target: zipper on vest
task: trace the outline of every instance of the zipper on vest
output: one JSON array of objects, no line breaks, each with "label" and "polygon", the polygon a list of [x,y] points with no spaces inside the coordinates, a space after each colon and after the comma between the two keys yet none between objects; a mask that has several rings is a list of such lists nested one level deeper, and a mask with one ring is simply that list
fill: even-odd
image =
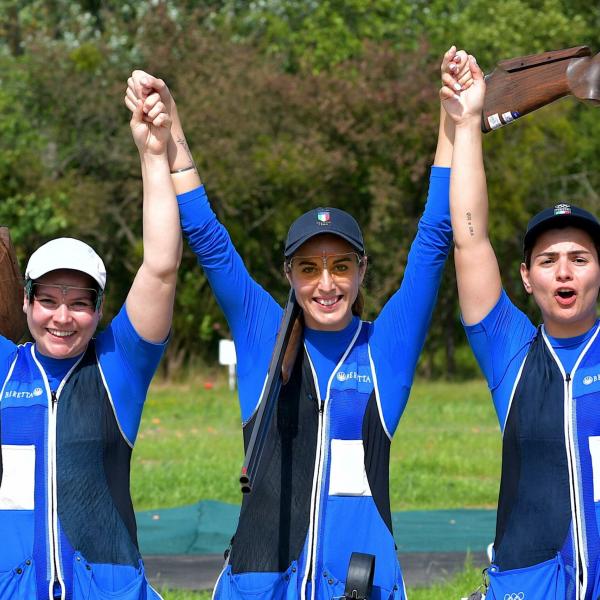
[{"label": "zipper on vest", "polygon": [[60,592],[60,599],[66,600],[66,587],[61,573],[58,531],[56,464],[56,441],[57,419],[57,406],[62,390],[70,375],[81,361],[81,357],[71,368],[58,387],[56,391],[51,391],[47,376],[35,353],[35,346],[31,345],[30,350],[33,362],[37,365],[43,381],[48,401],[47,438],[45,446],[47,457],[46,506],[47,540],[47,558],[50,568],[50,578],[48,590],[48,599],[54,599],[55,586]]},{"label": "zipper on vest", "polygon": [[573,554],[574,566],[577,570],[575,589],[575,600],[583,600],[586,596],[586,590],[589,583],[588,576],[584,525],[582,521],[580,506],[579,481],[576,468],[577,464],[577,447],[575,446],[576,436],[574,421],[576,417],[573,400],[572,378],[591,346],[598,337],[600,330],[600,325],[596,324],[596,331],[580,353],[570,372],[566,373],[560,360],[546,336],[543,325],[542,332],[546,345],[564,377],[564,420],[565,440],[570,489],[572,517],[573,543]]},{"label": "zipper on vest", "polygon": [[311,594],[313,599],[317,597],[316,568],[319,532],[321,499],[323,482],[324,458],[326,454],[326,446],[328,442],[328,433],[325,427],[325,414],[330,398],[332,381],[334,377],[354,346],[362,328],[361,322],[354,336],[331,374],[329,379],[325,398],[321,399],[318,380],[314,367],[310,359],[310,355],[307,354],[317,395],[318,418],[317,451],[315,459],[315,470],[313,476],[313,483],[309,524],[309,534],[307,556],[307,563],[308,567],[303,578],[300,592],[300,600],[306,600],[306,593],[309,579],[312,587]]},{"label": "zipper on vest", "polygon": [[572,416],[573,412],[572,408],[571,373],[565,373],[565,383],[567,395],[568,409],[567,413],[568,417],[567,427],[568,439],[568,451],[567,455],[569,464],[571,492],[573,500],[574,536],[574,548],[577,559],[578,581],[580,592],[585,592],[585,587],[583,557],[582,558],[583,550],[581,539],[581,526],[578,508],[578,492],[576,482],[576,461],[574,455],[574,441],[572,427]]},{"label": "zipper on vest", "polygon": [[313,480],[313,494],[311,500],[310,523],[310,534],[307,558],[308,570],[304,581],[301,588],[301,600],[307,600],[306,591],[309,580],[311,583],[311,597],[315,599],[316,589],[315,575],[316,567],[316,556],[318,536],[318,513],[320,502],[320,496],[322,469],[323,448],[325,435],[323,426],[325,401],[309,395],[309,398],[317,402],[318,412],[318,430],[317,453],[315,463],[315,470]]},{"label": "zipper on vest", "polygon": [[51,583],[51,597],[54,597],[55,591],[60,588],[61,598],[65,598],[65,589],[60,576],[60,565],[58,535],[57,494],[56,467],[56,414],[57,410],[58,396],[56,392],[52,390],[51,395],[50,420],[49,443],[49,456],[48,467],[50,471],[50,485],[48,491],[48,502],[50,509],[50,520],[49,525],[50,547],[52,567],[53,579]]}]

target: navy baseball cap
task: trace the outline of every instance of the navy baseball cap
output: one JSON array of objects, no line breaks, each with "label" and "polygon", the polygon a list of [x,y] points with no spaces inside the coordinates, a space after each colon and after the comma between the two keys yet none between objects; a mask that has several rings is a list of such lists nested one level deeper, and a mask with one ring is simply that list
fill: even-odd
[{"label": "navy baseball cap", "polygon": [[524,252],[532,248],[539,235],[548,230],[556,228],[572,227],[584,230],[590,235],[595,242],[600,242],[600,222],[592,213],[573,205],[562,203],[546,209],[538,213],[529,221],[525,235],[523,246]]},{"label": "navy baseball cap", "polygon": [[288,259],[302,244],[317,235],[326,233],[336,235],[344,239],[362,255],[364,254],[364,242],[362,233],[357,222],[349,213],[337,208],[319,207],[306,212],[294,221],[289,229],[285,244],[284,255]]}]

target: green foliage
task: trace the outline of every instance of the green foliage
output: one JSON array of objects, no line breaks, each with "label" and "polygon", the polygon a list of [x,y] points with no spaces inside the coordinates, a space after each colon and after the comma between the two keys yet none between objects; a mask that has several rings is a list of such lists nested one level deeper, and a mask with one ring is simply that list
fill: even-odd
[{"label": "green foliage", "polygon": [[501,59],[583,44],[594,45],[599,39],[600,7],[595,4],[562,0],[510,0],[500,3],[491,3],[486,0],[387,0],[373,4],[365,0],[342,1],[338,0],[299,2],[295,0],[266,0],[250,3],[230,0],[222,14],[229,15],[232,26],[244,37],[258,39],[268,52],[286,56],[286,66],[292,70],[303,68],[322,70],[362,54],[362,40],[387,41],[402,50],[415,49],[422,38],[429,40],[431,56],[438,58],[453,42],[477,55],[480,63],[490,69]]},{"label": "green foliage", "polygon": [[72,60],[77,71],[86,71],[94,73],[97,73],[104,59],[104,58],[99,48],[95,44],[87,43],[78,47],[71,52],[69,58]]},{"label": "green foliage", "polygon": [[287,67],[292,71],[305,66],[318,71],[361,55],[363,40],[394,40],[398,38],[398,26],[406,22],[411,12],[410,3],[397,0],[382,0],[374,4],[366,0],[330,0],[299,2],[292,0],[270,0],[248,5],[238,2],[229,2],[229,8],[239,20],[234,24],[244,35],[259,40],[269,54],[285,54]]},{"label": "green foliage", "polygon": [[573,11],[571,2],[563,0],[507,0],[501,3],[491,3],[484,0],[435,0],[427,3],[417,18],[421,25],[421,32],[428,35],[433,47],[439,52],[450,42],[466,48],[478,57],[480,64],[490,71],[500,59],[535,53],[594,42],[593,17],[598,9],[588,5],[585,11]]},{"label": "green foliage", "polygon": [[[355,214],[363,226],[371,260],[366,285],[367,315],[373,318],[400,283],[409,248],[423,204],[436,131],[439,54],[453,42],[468,46],[489,71],[500,58],[586,43],[600,47],[600,6],[562,0],[510,0],[498,6],[481,0],[344,1],[242,0],[80,1],[5,0],[0,6],[0,220],[10,226],[22,262],[36,246],[56,235],[73,235],[93,244],[109,264],[107,319],[121,306],[141,259],[140,174],[122,102],[127,74],[137,65],[164,78],[174,91],[196,161],[200,167],[214,209],[228,229],[252,276],[282,302],[288,286],[281,272],[281,246],[291,219],[317,204],[340,206]],[[491,235],[502,266],[505,287],[521,306],[528,307],[519,282],[520,237],[529,216],[543,206],[565,200],[598,211],[600,127],[596,112],[573,101],[561,101],[485,138],[491,212]],[[163,368],[168,374],[198,359],[213,363],[219,337],[228,336],[226,323],[193,256],[186,250],[182,264],[173,334]],[[420,369],[425,376],[471,376],[477,369],[466,348],[459,321],[453,272],[449,266],[439,293],[439,301]]]},{"label": "green foliage", "polygon": [[28,194],[17,194],[6,199],[0,207],[0,223],[16,223],[10,229],[13,242],[18,245],[27,247],[34,246],[39,239],[46,237],[50,238],[58,236],[66,230],[68,225],[67,210],[68,198],[62,192],[53,197],[38,197],[33,193]]}]

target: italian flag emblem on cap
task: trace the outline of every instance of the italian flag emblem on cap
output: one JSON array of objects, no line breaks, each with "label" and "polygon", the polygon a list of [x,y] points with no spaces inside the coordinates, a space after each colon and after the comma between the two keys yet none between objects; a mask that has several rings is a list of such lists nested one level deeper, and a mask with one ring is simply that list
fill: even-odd
[{"label": "italian flag emblem on cap", "polygon": [[554,211],[554,215],[556,215],[571,214],[571,209],[570,205],[566,204],[559,204],[555,206]]},{"label": "italian flag emblem on cap", "polygon": [[318,212],[317,218],[319,222],[326,223],[330,221],[330,215],[329,211],[322,211]]}]

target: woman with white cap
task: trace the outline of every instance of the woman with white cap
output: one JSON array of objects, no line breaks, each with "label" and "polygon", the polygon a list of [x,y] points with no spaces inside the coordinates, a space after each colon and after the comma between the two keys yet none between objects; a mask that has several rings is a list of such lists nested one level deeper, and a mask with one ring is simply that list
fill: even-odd
[{"label": "woman with white cap", "polygon": [[[338,208],[316,208],[299,217],[290,227],[284,249],[284,270],[299,305],[305,345],[292,364],[266,437],[261,468],[250,494],[244,496],[238,528],[215,592],[215,598],[342,598],[351,553],[358,552],[375,556],[372,599],[406,597],[392,533],[388,474],[390,442],[408,398],[416,364],[426,333],[451,240],[448,207],[448,187],[453,131],[442,115],[439,142],[430,182],[430,194],[405,271],[402,285],[372,324],[361,320],[361,285],[368,264],[360,226],[352,216]],[[212,211],[187,148],[173,99],[163,81],[135,71],[129,81],[130,99],[143,98],[151,105],[160,96],[173,115],[171,164],[184,232],[201,264],[231,327],[237,351],[239,394],[244,437],[247,444],[263,394],[265,379],[283,312],[273,297],[251,278],[225,230]],[[444,58],[459,70],[454,48]]]},{"label": "woman with white cap", "polygon": [[171,325],[177,270],[182,252],[177,205],[169,173],[166,147],[170,134],[170,117],[161,103],[144,115],[141,103],[133,108],[131,130],[140,154],[143,179],[143,258],[124,305],[105,330],[94,336],[102,314],[106,272],[102,259],[84,242],[70,238],[55,239],[38,248],[29,259],[25,273],[25,289],[23,305],[33,342],[18,346],[0,336],[0,600],[69,600],[105,598],[136,600],[159,597],[146,581],[137,543],[135,519],[129,489],[130,461],[147,389],[161,357]]},{"label": "woman with white cap", "polygon": [[481,118],[485,92],[485,79],[473,56],[469,59],[474,82],[468,91],[454,92],[452,73],[446,73],[440,94],[450,116],[456,123],[455,152],[452,167],[450,202],[455,242],[455,262],[460,306],[467,337],[488,382],[502,433],[502,469],[492,563],[487,571],[489,587],[485,596],[488,600],[518,599],[533,600],[597,600],[600,596],[600,326],[596,304],[600,288],[600,223],[592,213],[564,202],[543,210],[531,219],[525,231],[520,272],[525,292],[532,296],[541,313],[542,324],[536,327],[508,296],[502,285],[500,268],[488,235],[488,200],[482,149]]}]

